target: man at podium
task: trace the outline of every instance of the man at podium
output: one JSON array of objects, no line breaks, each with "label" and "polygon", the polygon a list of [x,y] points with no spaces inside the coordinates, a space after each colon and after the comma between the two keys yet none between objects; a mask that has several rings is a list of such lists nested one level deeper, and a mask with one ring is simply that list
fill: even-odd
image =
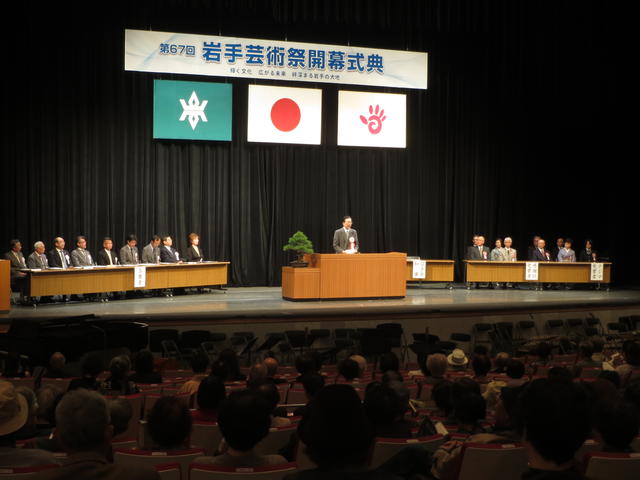
[{"label": "man at podium", "polygon": [[338,229],[334,232],[333,245],[335,253],[343,253],[350,254],[357,253],[359,249],[359,245],[357,233],[356,229],[352,229],[352,220],[350,216],[344,216],[342,222],[342,227]]}]

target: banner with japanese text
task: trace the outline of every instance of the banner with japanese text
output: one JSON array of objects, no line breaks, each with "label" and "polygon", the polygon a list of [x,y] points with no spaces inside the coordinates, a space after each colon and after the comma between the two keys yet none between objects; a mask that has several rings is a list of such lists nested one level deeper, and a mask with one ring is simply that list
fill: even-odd
[{"label": "banner with japanese text", "polygon": [[363,85],[398,88],[427,89],[427,53],[420,52],[293,42],[135,30],[127,29],[125,33],[124,67],[126,71],[132,71],[295,81]]}]

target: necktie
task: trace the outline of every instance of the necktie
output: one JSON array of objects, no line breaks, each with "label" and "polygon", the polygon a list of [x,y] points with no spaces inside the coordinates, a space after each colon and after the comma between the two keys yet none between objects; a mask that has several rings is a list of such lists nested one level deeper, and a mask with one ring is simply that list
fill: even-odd
[{"label": "necktie", "polygon": [[113,265],[113,264],[110,251],[106,250],[104,251],[106,251],[109,262],[109,265]]},{"label": "necktie", "polygon": [[62,268],[67,268],[66,258],[61,250],[59,250],[59,256],[60,254]]}]

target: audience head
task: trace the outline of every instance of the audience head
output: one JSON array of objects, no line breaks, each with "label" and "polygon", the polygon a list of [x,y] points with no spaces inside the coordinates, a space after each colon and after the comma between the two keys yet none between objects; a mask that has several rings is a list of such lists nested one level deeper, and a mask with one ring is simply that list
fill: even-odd
[{"label": "audience head", "polygon": [[463,350],[455,348],[452,353],[447,356],[447,360],[450,367],[456,369],[465,369],[468,363],[468,359]]},{"label": "audience head", "polygon": [[135,366],[136,374],[149,374],[153,372],[154,368],[154,361],[153,354],[148,350],[141,350],[136,354],[135,361]]},{"label": "audience head", "polygon": [[280,393],[276,385],[273,381],[267,380],[265,379],[258,383],[253,385],[252,388],[257,394],[263,397],[268,406],[269,412],[271,413],[275,410],[277,406],[280,401]]},{"label": "audience head", "polygon": [[133,411],[130,402],[123,398],[112,398],[107,401],[111,424],[113,428],[113,436],[115,437],[127,431],[129,423],[133,414]]},{"label": "audience head", "polygon": [[221,405],[218,417],[218,423],[223,436],[230,448],[240,452],[248,452],[268,434],[271,422],[269,406],[262,395],[252,390],[233,391]]},{"label": "audience head", "polygon": [[454,398],[453,402],[454,406],[454,414],[458,423],[462,425],[476,425],[481,420],[485,418],[486,412],[486,403],[483,397],[478,393],[466,393]]},{"label": "audience head", "polygon": [[518,429],[523,435],[526,444],[530,451],[530,459],[539,457],[543,461],[551,463],[560,468],[570,465],[576,453],[590,434],[590,426],[588,397],[582,386],[576,383],[549,379],[539,379],[532,382],[524,389],[521,397],[518,424]]},{"label": "audience head", "polygon": [[324,377],[317,373],[313,372],[309,372],[301,376],[299,380],[303,387],[308,399],[310,400],[324,387],[325,383]]},{"label": "audience head", "polygon": [[525,372],[525,366],[523,362],[519,360],[514,359],[510,359],[507,363],[505,372],[507,376],[513,379],[520,379],[524,376]]},{"label": "audience head", "polygon": [[440,353],[436,353],[429,355],[426,362],[426,366],[432,377],[437,378],[442,378],[446,372],[448,364],[447,358],[444,354]]},{"label": "audience head", "polygon": [[308,373],[313,372],[318,372],[320,368],[315,357],[309,352],[306,352],[296,357],[295,364],[296,371],[302,376]]},{"label": "audience head", "polygon": [[363,378],[367,370],[367,363],[365,358],[361,355],[351,355],[349,358],[354,361],[358,364],[359,370],[358,378]]},{"label": "audience head", "polygon": [[638,435],[640,426],[640,415],[638,409],[633,405],[628,402],[621,400],[614,404],[600,410],[595,422],[595,429],[601,438],[604,445],[607,450],[613,450],[623,452],[628,450],[633,439]]},{"label": "audience head", "polygon": [[197,394],[197,398],[198,408],[201,410],[218,410],[219,406],[226,396],[226,392],[224,384],[224,381],[217,377],[213,376],[208,376],[200,382]]},{"label": "audience head", "polygon": [[471,365],[473,370],[476,377],[483,377],[487,375],[491,369],[491,363],[490,359],[486,356],[482,355],[476,355],[472,358]]},{"label": "audience head", "polygon": [[202,374],[206,373],[206,371],[209,365],[209,357],[203,352],[198,352],[191,357],[190,363],[191,367],[194,373],[198,374]]},{"label": "audience head", "polygon": [[447,380],[443,380],[434,385],[431,394],[432,398],[438,409],[444,412],[445,416],[449,416],[453,410],[452,395],[453,383]]},{"label": "audience head", "polygon": [[534,351],[534,352],[540,359],[544,361],[548,360],[551,355],[552,347],[551,343],[544,341],[538,343]]},{"label": "audience head", "polygon": [[591,359],[592,354],[593,356],[594,350],[593,343],[589,340],[585,340],[580,342],[578,347],[579,353],[581,358],[587,359]]},{"label": "audience head", "polygon": [[318,392],[313,402],[309,404],[308,412],[298,428],[298,432],[301,440],[307,447],[308,453],[312,461],[322,469],[335,469],[348,465],[362,465],[366,463],[373,437],[373,431],[367,417],[363,406],[355,390],[349,385],[334,384],[327,386]]},{"label": "audience head", "polygon": [[181,400],[174,396],[162,396],[157,400],[147,417],[149,434],[155,445],[164,449],[173,449],[182,447],[188,439],[191,433],[192,425],[192,418],[188,408]]},{"label": "audience head", "polygon": [[389,426],[406,411],[405,402],[400,397],[395,389],[388,385],[376,383],[372,388],[368,388],[365,395],[364,404],[364,410],[371,424],[376,427],[383,426]]},{"label": "audience head", "polygon": [[129,357],[126,355],[119,355],[112,358],[110,363],[109,368],[111,375],[112,380],[124,380],[127,376],[131,368],[131,363]]},{"label": "audience head", "polygon": [[240,370],[238,358],[236,353],[233,349],[227,348],[220,352],[218,359],[224,363],[227,369],[228,378],[234,378],[240,375]]},{"label": "audience head", "polygon": [[264,381],[268,378],[268,374],[267,367],[262,363],[257,363],[252,365],[249,371],[247,382],[248,385],[251,386],[254,384],[259,384]]},{"label": "audience head", "polygon": [[37,413],[38,423],[54,426],[56,421],[54,412],[64,393],[58,387],[51,385],[43,385],[36,392],[38,407]]},{"label": "audience head", "polygon": [[13,384],[0,379],[0,438],[5,437],[9,437],[23,427],[26,423],[29,417],[29,406],[26,397],[17,392]]},{"label": "audience head", "polygon": [[66,362],[65,356],[60,352],[55,352],[50,356],[49,363],[49,369],[56,371],[62,370],[65,366]]},{"label": "audience head", "polygon": [[357,362],[351,358],[347,358],[340,363],[338,370],[339,374],[346,380],[353,380],[360,377],[360,368]]},{"label": "audience head", "polygon": [[23,386],[18,386],[20,387],[15,387],[15,391],[26,399],[28,407],[28,412],[27,425],[34,425],[36,424],[38,404],[37,401],[37,397],[34,391],[30,388]]},{"label": "audience head", "polygon": [[78,452],[97,452],[105,454],[109,448],[113,430],[110,419],[109,410],[105,398],[96,392],[83,389],[77,389],[64,395],[57,407],[55,412],[56,422],[56,432],[61,444],[66,451],[71,453]]},{"label": "audience head", "polygon": [[505,352],[500,352],[498,353],[497,353],[494,360],[495,370],[498,373],[504,373],[506,369],[507,364],[510,357],[509,353]]},{"label": "audience head", "polygon": [[267,377],[271,378],[275,376],[277,373],[279,367],[279,363],[276,358],[268,356],[263,361],[264,366],[266,367],[267,373]]},{"label": "audience head", "polygon": [[393,352],[389,352],[381,355],[379,361],[380,372],[384,372],[391,371],[398,372],[400,369],[400,364],[398,356]]},{"label": "audience head", "polygon": [[547,374],[547,378],[550,380],[558,380],[567,382],[571,382],[573,379],[573,375],[571,371],[567,367],[559,366],[555,366],[550,368]]},{"label": "audience head", "polygon": [[228,367],[226,363],[220,360],[217,360],[212,363],[210,375],[219,378],[222,382],[226,381],[229,376],[229,372]]}]

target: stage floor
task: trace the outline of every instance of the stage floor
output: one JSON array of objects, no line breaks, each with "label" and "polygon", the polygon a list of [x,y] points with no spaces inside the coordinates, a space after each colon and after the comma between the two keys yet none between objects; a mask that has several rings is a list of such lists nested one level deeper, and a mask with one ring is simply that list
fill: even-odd
[{"label": "stage floor", "polygon": [[451,290],[435,285],[425,286],[408,286],[406,298],[400,299],[336,300],[293,302],[281,299],[281,287],[257,287],[229,288],[225,291],[215,290],[209,293],[181,295],[170,298],[162,297],[116,300],[107,303],[93,302],[72,302],[65,304],[47,304],[34,307],[14,306],[9,314],[0,315],[0,323],[6,328],[13,319],[45,320],[92,314],[105,319],[142,321],[154,325],[237,324],[255,322],[325,321],[333,319],[389,319],[492,315],[533,312],[586,311],[640,307],[640,290],[546,290],[542,291],[514,289],[496,290],[483,288],[468,290],[459,286]]}]

